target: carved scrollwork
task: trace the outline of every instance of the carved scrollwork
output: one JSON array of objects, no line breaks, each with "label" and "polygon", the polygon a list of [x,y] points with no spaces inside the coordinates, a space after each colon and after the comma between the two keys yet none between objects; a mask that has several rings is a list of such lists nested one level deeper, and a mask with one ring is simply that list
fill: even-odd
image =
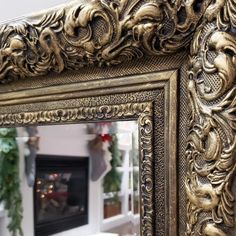
[{"label": "carved scrollwork", "polygon": [[230,227],[234,227],[234,195],[232,192],[231,186],[235,176],[236,168],[235,153],[236,155],[236,87],[235,83],[236,75],[236,39],[234,34],[236,5],[234,0],[218,1],[208,7],[205,15],[206,21],[198,28],[193,41],[191,50],[190,71],[190,79],[188,87],[192,113],[191,122],[191,129],[187,141],[188,145],[186,153],[188,166],[186,181],[186,190],[188,198],[187,227],[187,235],[201,235],[214,236],[212,235],[226,236],[230,231]]},{"label": "carved scrollwork", "polygon": [[51,71],[60,72],[66,69],[78,69],[87,65],[114,65],[133,58],[139,58],[145,55],[160,55],[173,53],[188,45],[194,31],[210,0],[206,0],[199,2],[192,0],[187,3],[178,0],[173,3],[169,1],[118,0],[92,0],[87,2],[81,1],[75,1],[61,9],[56,9],[31,18],[26,18],[19,21],[0,26],[0,82],[7,82],[13,78],[33,77],[46,74]]},{"label": "carved scrollwork", "polygon": [[[78,0],[60,9],[52,10],[36,16],[0,26],[0,83],[5,83],[14,79],[44,75],[52,71],[59,73],[67,69],[75,70],[88,65],[104,66],[115,65],[133,58],[138,58],[148,55],[162,55],[174,53],[183,48],[188,46],[191,39],[191,55],[189,73],[190,78],[188,88],[191,111],[191,128],[188,136],[186,153],[187,163],[187,174],[185,183],[187,196],[187,228],[186,235],[226,236],[235,225],[234,218],[234,207],[235,201],[231,186],[235,176],[236,136],[236,20],[236,0],[191,0],[187,1],[179,0],[174,1],[166,0],[161,1],[127,0],[100,0],[86,1]],[[120,106],[80,109],[56,110],[48,112],[32,112],[16,114],[0,115],[0,125],[18,124],[22,125],[36,123],[54,122],[96,119],[105,119],[136,116],[143,107],[151,107],[144,105],[133,105],[128,104]],[[151,114],[147,112],[139,121],[142,125],[143,139],[142,143],[143,157],[143,169],[147,168],[146,175],[142,177],[143,185],[143,203],[145,214],[143,223],[150,228],[142,235],[152,235],[151,227],[153,223],[151,218],[152,212],[152,205],[145,205],[146,201],[151,202],[149,192],[152,185],[150,162],[145,160],[150,156]]]},{"label": "carved scrollwork", "polygon": [[154,221],[152,217],[149,217],[154,214],[153,205],[153,188],[154,184],[153,179],[154,174],[153,171],[153,149],[152,145],[153,133],[153,123],[152,119],[153,115],[153,109],[151,103],[148,109],[149,111],[140,115],[138,122],[140,127],[139,130],[141,157],[140,166],[143,173],[141,175],[141,204],[142,209],[141,210],[141,216],[142,214],[141,220],[142,226],[146,226],[142,230],[142,235],[149,236],[153,235],[153,228]]},{"label": "carved scrollwork", "polygon": [[[83,107],[67,109],[62,109],[42,111],[32,112],[27,112],[8,114],[0,114],[0,126],[17,125],[28,125],[37,124],[54,123],[63,122],[84,121],[105,119],[132,118],[138,118],[141,113],[152,113],[152,103],[126,103],[128,104],[111,105],[107,105],[96,107]],[[148,124],[147,127],[151,127]]]}]

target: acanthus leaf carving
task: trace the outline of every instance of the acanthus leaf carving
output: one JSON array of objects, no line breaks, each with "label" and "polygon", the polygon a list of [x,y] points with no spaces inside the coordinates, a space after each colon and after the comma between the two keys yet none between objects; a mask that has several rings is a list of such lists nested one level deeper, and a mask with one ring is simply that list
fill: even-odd
[{"label": "acanthus leaf carving", "polygon": [[[191,120],[191,130],[188,137],[186,154],[188,167],[187,169],[186,186],[188,201],[187,226],[187,235],[227,236],[230,231],[230,227],[235,227],[234,220],[234,206],[235,200],[232,191],[232,183],[235,177],[236,167],[235,155],[236,153],[236,114],[235,116],[236,104],[235,100],[236,92],[236,87],[235,83],[236,75],[236,42],[234,33],[235,19],[235,12],[236,6],[234,0],[218,0],[211,4],[206,11],[205,18],[202,25],[200,25],[194,37],[192,44],[189,74],[190,78],[188,89],[192,113]],[[216,83],[212,83],[213,78]]]},{"label": "acanthus leaf carving", "polygon": [[185,4],[178,0],[174,5],[168,1],[158,2],[153,1],[129,0],[112,1],[108,0],[94,0],[86,2],[78,0],[61,9],[52,10],[40,15],[27,18],[12,23],[0,25],[0,82],[7,82],[15,78],[33,77],[47,74],[51,71],[60,72],[67,69],[78,69],[85,66],[91,65],[104,66],[115,65],[133,58],[139,58],[145,55],[163,55],[173,53],[188,45],[191,39],[192,35],[210,0],[206,0],[200,4],[196,4],[194,0],[189,1]]},{"label": "acanthus leaf carving", "polygon": [[[130,59],[137,58],[147,55],[161,55],[172,54],[187,46],[192,39],[191,55],[189,73],[190,79],[188,89],[192,113],[191,122],[191,129],[188,137],[186,155],[188,167],[185,181],[187,197],[187,235],[192,235],[222,236],[227,235],[228,227],[234,227],[234,197],[231,187],[235,174],[236,130],[236,119],[235,115],[236,105],[236,87],[235,83],[236,71],[236,0],[198,1],[194,0],[186,1],[160,1],[122,0],[118,1],[102,0],[95,0],[87,2],[78,0],[60,10],[56,9],[41,15],[0,26],[0,82],[5,83],[15,78],[33,77],[48,74],[51,70],[59,73],[67,69],[78,69],[86,65],[105,66],[115,65]],[[50,120],[61,121],[58,113],[40,113],[38,122]],[[2,122],[23,122],[20,114],[7,117],[0,117]],[[33,122],[35,118],[29,113],[24,122]],[[215,76],[213,84],[209,82],[211,76]],[[77,116],[72,112],[65,115],[73,117]]]}]

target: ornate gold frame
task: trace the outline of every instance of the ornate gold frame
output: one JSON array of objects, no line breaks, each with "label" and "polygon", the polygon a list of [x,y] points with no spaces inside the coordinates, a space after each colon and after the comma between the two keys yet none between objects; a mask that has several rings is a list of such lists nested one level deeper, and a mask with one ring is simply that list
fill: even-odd
[{"label": "ornate gold frame", "polygon": [[[235,205],[232,186],[235,175],[236,127],[235,102],[236,88],[235,84],[236,70],[236,0],[194,0],[158,1],[124,0],[117,1],[103,0],[88,1],[78,0],[66,5],[31,16],[0,25],[0,79],[2,83],[11,82],[17,86],[21,83],[14,80],[29,77],[43,76],[52,71],[60,73],[65,70],[77,70],[85,66],[114,66],[132,59],[141,60],[149,55],[159,56],[167,54],[172,55],[178,51],[191,46],[190,54],[188,90],[191,112],[191,121],[190,130],[186,143],[187,174],[185,180],[187,199],[187,224],[186,235],[230,235],[235,233]],[[8,91],[1,95],[1,113],[9,113],[1,116],[2,123],[13,123],[13,108],[6,112],[4,106],[46,101],[51,99],[60,100],[86,95],[90,88],[84,91],[80,84],[75,89],[74,84],[70,86],[52,87],[45,94],[43,89],[39,89],[20,91]],[[109,82],[100,86],[107,85],[107,90],[102,88],[101,93],[109,91]],[[178,231],[170,230],[167,234],[174,235]],[[170,124],[177,123],[171,120]]]}]

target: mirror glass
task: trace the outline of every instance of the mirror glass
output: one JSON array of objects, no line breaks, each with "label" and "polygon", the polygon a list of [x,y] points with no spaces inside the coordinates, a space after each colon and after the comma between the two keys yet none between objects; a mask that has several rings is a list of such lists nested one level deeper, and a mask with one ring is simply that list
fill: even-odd
[{"label": "mirror glass", "polygon": [[[23,202],[30,190],[33,191],[34,225],[35,236],[52,235],[67,235],[67,230],[76,233],[72,235],[99,236],[136,236],[140,235],[140,213],[139,172],[138,125],[136,121],[116,121],[114,122],[104,122],[73,124],[64,125],[34,126],[17,128],[19,154],[24,162],[25,176],[27,185],[32,187],[22,192]],[[24,206],[24,211],[27,212],[28,205]]]}]

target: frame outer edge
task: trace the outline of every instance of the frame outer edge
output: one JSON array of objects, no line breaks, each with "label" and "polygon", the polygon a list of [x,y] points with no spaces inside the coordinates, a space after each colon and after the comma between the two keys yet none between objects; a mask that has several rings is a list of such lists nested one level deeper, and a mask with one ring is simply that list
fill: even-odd
[{"label": "frame outer edge", "polygon": [[235,82],[236,74],[236,39],[235,35],[236,21],[236,5],[234,0],[218,0],[214,4],[210,5],[204,15],[204,19],[202,23],[198,28],[193,38],[191,46],[191,56],[189,66],[189,77],[188,90],[191,113],[191,123],[190,130],[187,141],[186,158],[187,162],[187,173],[185,182],[187,197],[187,223],[186,236],[198,236],[202,235],[211,236],[228,236],[235,235],[235,193],[233,189],[233,182],[235,181],[236,167],[236,117],[235,113],[236,107],[236,86]]}]

